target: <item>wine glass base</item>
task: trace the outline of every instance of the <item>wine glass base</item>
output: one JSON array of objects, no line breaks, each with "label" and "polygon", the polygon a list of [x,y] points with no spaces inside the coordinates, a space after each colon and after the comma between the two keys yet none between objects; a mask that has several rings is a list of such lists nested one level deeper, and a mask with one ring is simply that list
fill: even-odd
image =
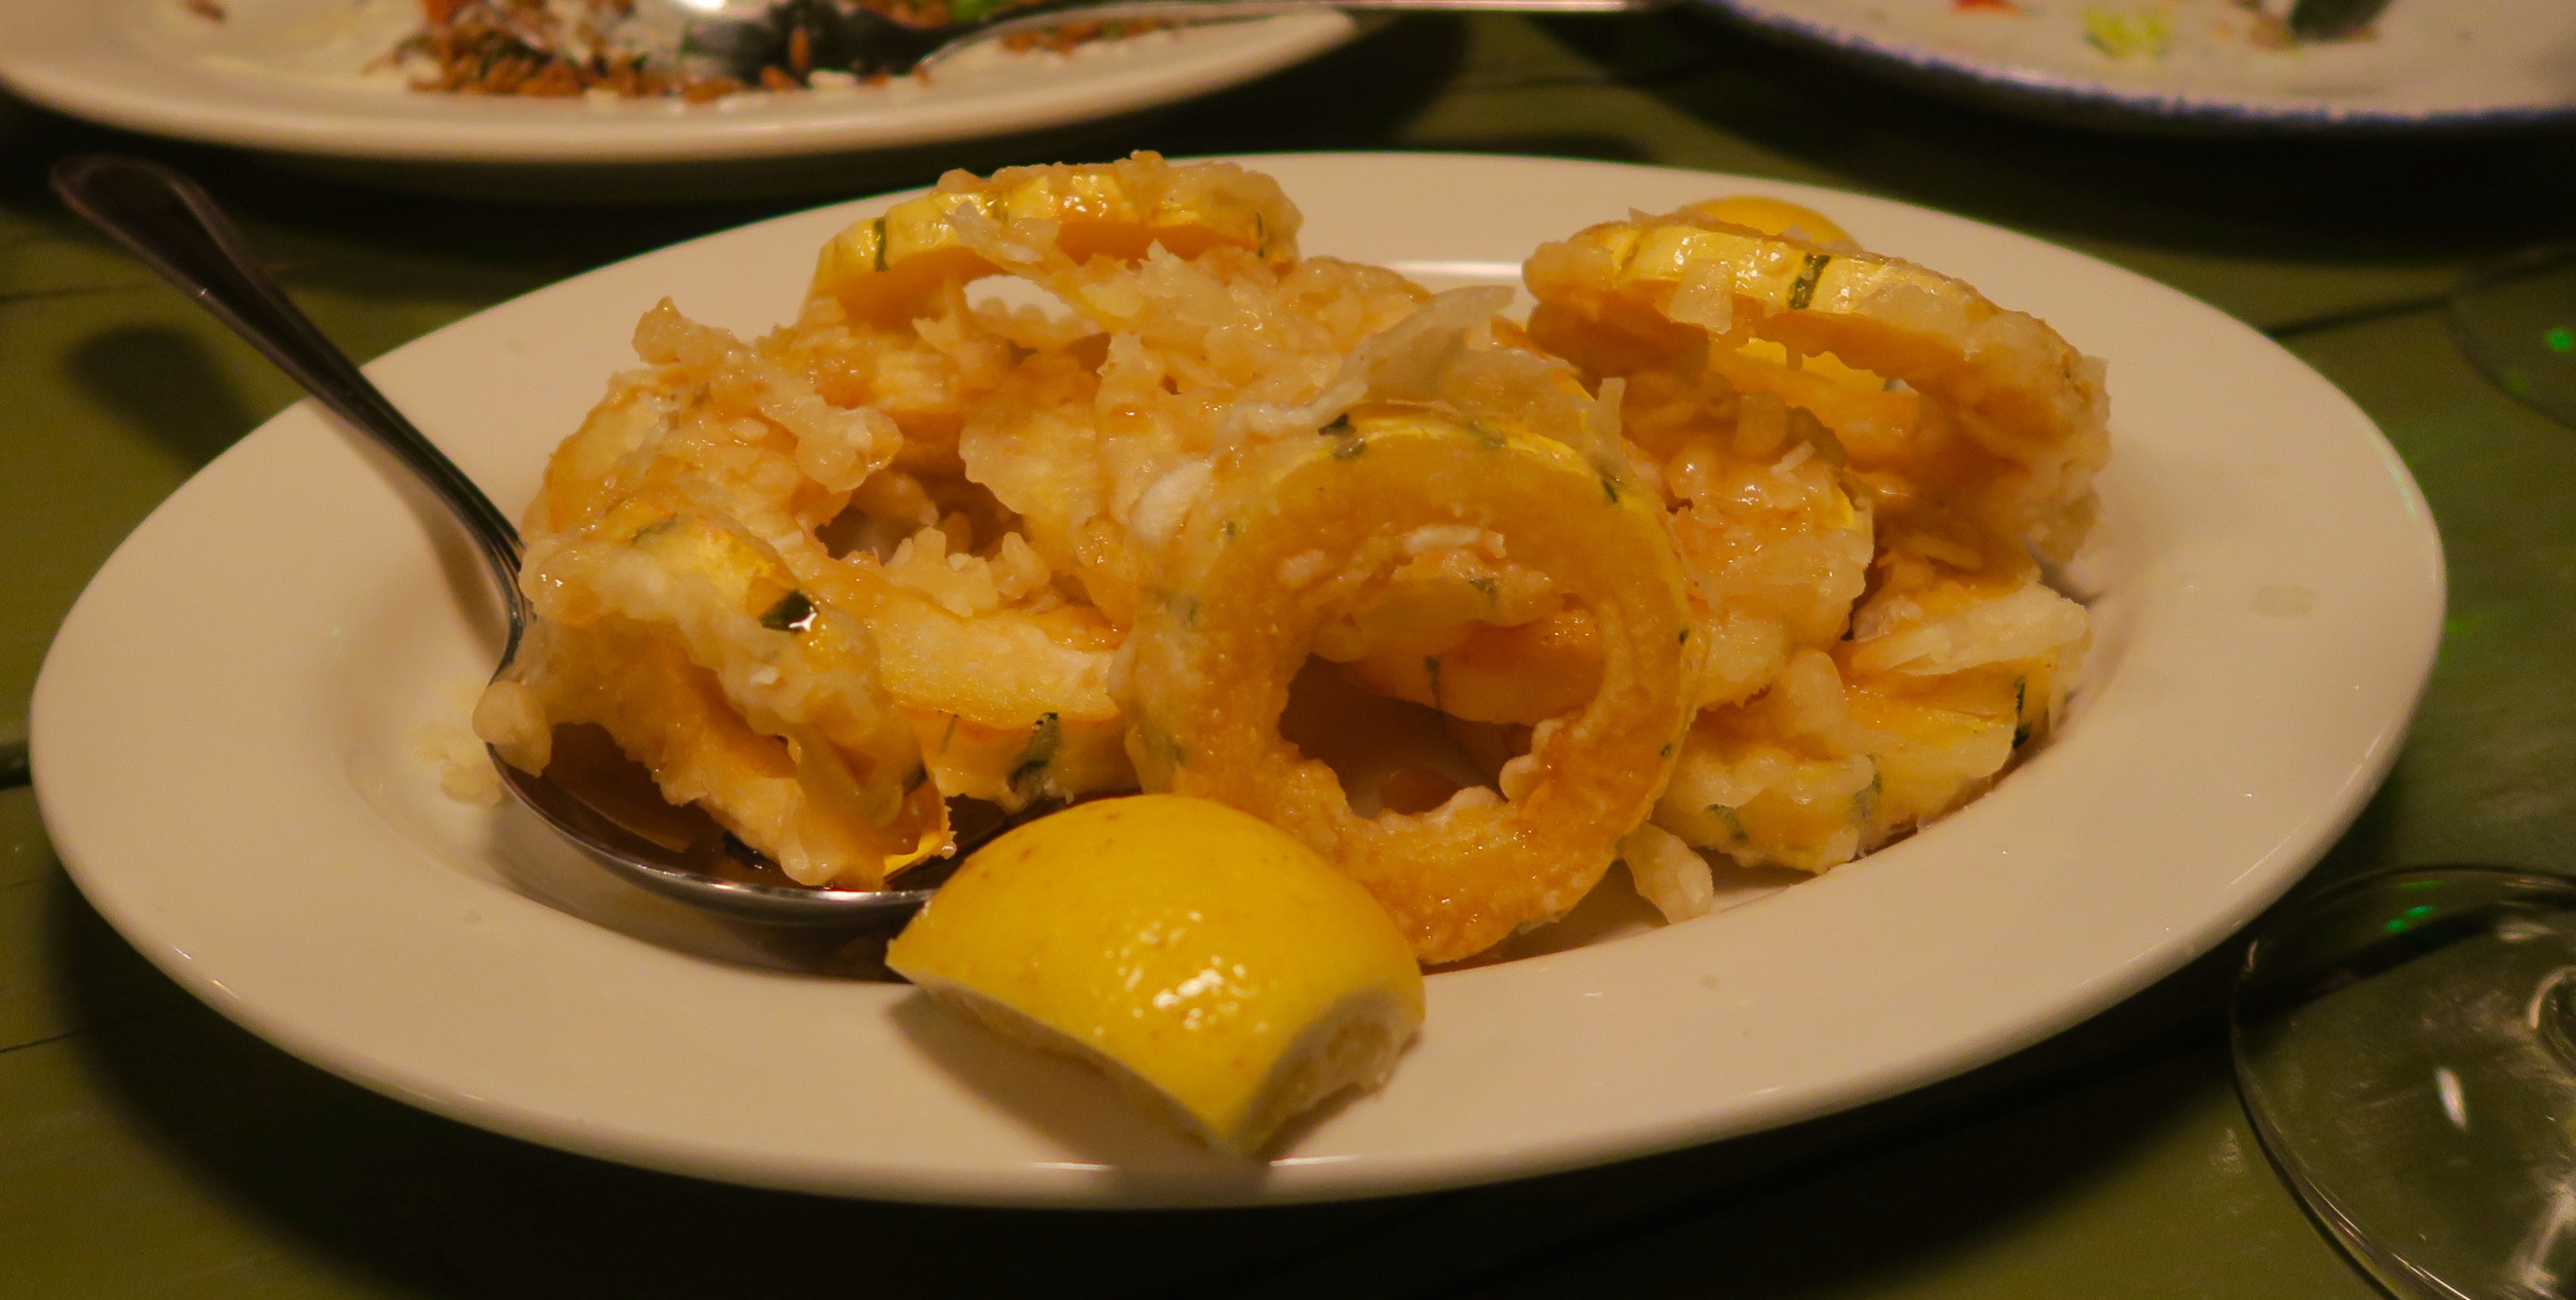
[{"label": "wine glass base", "polygon": [[2461,352],[2505,392],[2559,421],[2576,426],[2576,245],[2529,250],[2472,272],[2451,295],[2452,329]]},{"label": "wine glass base", "polygon": [[2363,1270],[2398,1297],[2532,1300],[2576,1294],[2576,880],[2486,868],[2445,868],[2363,879],[2326,891],[2281,918],[2251,948],[2230,1010],[2239,1092],[2266,1152],[2317,1219]]}]

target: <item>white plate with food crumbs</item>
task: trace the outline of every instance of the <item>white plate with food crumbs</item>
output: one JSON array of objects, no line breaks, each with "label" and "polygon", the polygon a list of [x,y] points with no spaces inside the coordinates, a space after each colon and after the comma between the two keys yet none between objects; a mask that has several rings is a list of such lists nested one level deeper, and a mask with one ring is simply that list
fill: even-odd
[{"label": "white plate with food crumbs", "polygon": [[1703,0],[1710,5],[1785,38],[1826,48],[1942,91],[2050,113],[2218,130],[2294,130],[2528,125],[2576,118],[2576,9],[2556,0],[2391,0],[2372,18],[2370,0]]},{"label": "white plate with food crumbs", "polygon": [[[817,64],[814,44],[782,49],[759,71],[666,60],[667,33],[598,31],[620,7],[590,0],[107,0],[99,4],[11,6],[0,12],[0,85],[46,107],[122,128],[229,145],[330,158],[421,162],[634,164],[791,157],[918,145],[1062,125],[1202,95],[1273,72],[1344,43],[1357,29],[1344,15],[1320,12],[1015,50],[979,46],[940,68],[935,78],[855,76]],[[452,21],[425,28],[430,11]]]},{"label": "white plate with food crumbs", "polygon": [[[58,634],[33,701],[36,789],[56,847],[85,894],[140,951],[227,1016],[323,1068],[459,1120],[602,1158],[763,1186],[924,1201],[1102,1206],[1255,1204],[1429,1190],[1611,1161],[1792,1123],[1940,1080],[2064,1030],[2202,953],[2273,901],[2339,836],[2390,766],[2433,658],[2443,601],[2440,543],[2412,479],[2360,410],[2281,348],[2204,304],[2085,256],[1955,216],[1784,183],[1624,165],[1482,156],[1317,155],[1015,174],[789,216],[632,259],[494,308],[380,358],[369,372],[510,511],[530,503],[531,568],[583,597],[538,602],[555,629],[492,689],[499,619],[465,542],[390,462],[303,405],[254,432],[168,500],[107,564]],[[675,663],[730,618],[789,670],[875,637],[828,685],[911,725],[837,742],[842,774],[896,781],[888,806],[841,822],[821,797],[782,821],[711,766],[704,806],[802,880],[894,877],[948,826],[922,789],[1021,805],[1148,784],[1254,813],[1186,841],[1315,855],[1214,900],[1194,872],[1121,859],[1119,905],[1180,915],[1255,897],[1333,897],[1371,933],[1309,989],[1377,988],[1384,1082],[1270,1129],[1267,1094],[1090,1039],[1203,1122],[1200,1137],[1084,1064],[1038,1053],[883,975],[873,943],[737,929],[614,881],[517,808],[475,802],[479,727],[518,753],[619,666]],[[995,949],[1058,943],[1106,915],[1074,878],[1020,890],[986,871],[944,930],[886,958],[1039,1025],[1067,1000],[1124,1015],[1114,990],[1006,989]],[[712,735],[748,719],[817,753],[816,689],[730,660],[698,677]],[[1029,822],[1045,858],[1082,862],[1135,800]],[[696,599],[671,563],[714,557],[736,600],[680,618],[618,601]],[[1054,648],[953,664],[938,627]],[[971,696],[1053,691],[1065,701],[1005,727]],[[674,697],[645,693],[593,720],[624,741]],[[1129,1009],[1227,984],[1213,964]],[[1281,948],[1250,913],[1230,933]]]}]

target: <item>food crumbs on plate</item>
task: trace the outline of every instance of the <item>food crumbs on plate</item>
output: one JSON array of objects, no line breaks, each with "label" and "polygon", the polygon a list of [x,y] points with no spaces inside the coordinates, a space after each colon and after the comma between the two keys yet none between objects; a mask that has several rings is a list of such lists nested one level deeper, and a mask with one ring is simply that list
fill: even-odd
[{"label": "food crumbs on plate", "polygon": [[1017,828],[977,852],[887,949],[886,963],[937,999],[1016,1040],[1090,1061],[1142,1094],[1220,1151],[1258,1154],[1288,1120],[1346,1090],[1374,1088],[1423,1022],[1423,981],[1406,940],[1371,897],[1307,848],[1260,820],[1212,802],[1171,795],[1142,795],[1087,803]]},{"label": "food crumbs on plate", "polygon": [[482,741],[472,728],[471,718],[487,684],[479,679],[462,679],[442,684],[432,714],[413,729],[410,735],[413,752],[437,773],[444,794],[456,801],[482,807],[496,807],[504,801],[504,788]]},{"label": "food crumbs on plate", "polygon": [[[750,92],[776,94],[880,82],[911,71],[906,29],[928,30],[994,15],[1032,0],[775,0],[751,12],[711,0],[679,0],[678,6],[640,8],[631,0],[419,0],[422,22],[370,65],[408,73],[412,89],[423,92],[544,98],[667,99],[705,105]],[[1068,24],[1006,39],[1007,48],[1062,53],[1092,42],[1160,28],[1150,22]],[[218,0],[183,0],[192,12],[216,21],[224,18]],[[712,27],[705,13],[721,11]]]},{"label": "food crumbs on plate", "polygon": [[2103,54],[2114,59],[2156,59],[2166,56],[2172,35],[2170,18],[2157,10],[2117,9],[2106,6],[2087,6],[2082,14],[2087,41]]}]

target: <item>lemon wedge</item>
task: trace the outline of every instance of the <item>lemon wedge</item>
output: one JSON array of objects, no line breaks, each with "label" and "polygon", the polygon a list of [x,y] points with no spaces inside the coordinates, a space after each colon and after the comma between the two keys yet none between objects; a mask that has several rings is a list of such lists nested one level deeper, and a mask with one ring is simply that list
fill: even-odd
[{"label": "lemon wedge", "polygon": [[1249,1155],[1260,1150],[1287,1119],[1346,1089],[1380,1083],[1424,1017],[1423,981],[1405,937],[1369,894],[1286,833],[1222,804],[1176,795],[1142,795],[1082,804],[1015,829],[974,854],[887,950],[887,964],[936,998],[1011,1038],[1099,1063],[1220,1150]]}]

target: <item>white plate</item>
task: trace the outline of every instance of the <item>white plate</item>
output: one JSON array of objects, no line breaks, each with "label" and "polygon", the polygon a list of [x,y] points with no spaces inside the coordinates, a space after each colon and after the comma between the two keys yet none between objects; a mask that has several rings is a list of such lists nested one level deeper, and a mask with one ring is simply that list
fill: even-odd
[{"label": "white plate", "polygon": [[[2069,725],[1989,796],[1917,837],[1818,879],[1687,924],[1431,979],[1429,1025],[1388,1087],[1326,1118],[1265,1168],[1218,1161],[1134,1114],[1105,1083],[935,1014],[909,989],[759,969],[751,941],[607,881],[514,809],[492,814],[445,800],[409,739],[444,687],[476,683],[498,646],[479,571],[412,488],[307,404],[280,414],[179,490],[113,556],[60,630],[33,700],[36,784],[57,849],[88,897],[138,948],[223,1013],[323,1068],[465,1122],[612,1159],[746,1183],[919,1200],[1106,1205],[1239,1203],[1357,1196],[1471,1183],[1632,1156],[1787,1123],[1925,1084],[2037,1041],[2139,989],[2237,929],[2316,860],[2385,773],[2432,659],[2444,599],[2439,541],[2412,480],[2367,419],[2327,382],[2250,329],[2169,289],[2078,254],[1950,215],[1773,182],[1586,162],[1466,156],[1317,155],[1260,159],[1308,212],[1307,250],[1411,267],[1431,279],[1509,278],[1535,244],[1602,219],[1733,191],[1775,194],[1822,207],[1867,244],[1961,274],[2110,360],[2117,443],[2097,545],[2076,574],[2096,598],[2096,646]],[[790,317],[820,242],[883,199],[780,218],[614,265],[487,311],[387,355],[370,372],[502,502],[528,500],[546,454],[625,364],[631,321],[666,293],[695,316],[749,332]]]},{"label": "white plate", "polygon": [[[180,0],[113,0],[68,4],[37,1],[0,5],[0,86],[58,111],[137,131],[325,158],[457,163],[652,163],[803,156],[948,141],[1059,125],[1181,100],[1247,81],[1332,48],[1354,34],[1351,19],[1329,12],[1186,29],[1082,46],[1067,56],[970,53],[930,84],[912,81],[783,95],[737,95],[705,106],[663,101],[532,100],[416,93],[395,78],[359,76],[360,66],[401,32],[415,0],[224,0],[230,17],[220,25],[189,14]],[[390,6],[391,25],[370,15]]]},{"label": "white plate", "polygon": [[[1954,0],[1701,0],[1779,35],[1816,44],[1949,91],[2064,115],[2071,112],[2215,129],[2399,128],[2521,125],[2576,118],[2576,7],[2565,0],[2393,0],[2376,23],[2376,40],[2310,44],[2286,51],[2262,49],[2243,38],[2249,18],[2234,0],[2014,0],[2019,12],[1958,8]],[[2166,14],[2173,27],[2168,52],[2160,59],[2112,59],[2084,38],[2086,10]],[[2266,9],[2280,14],[2287,0],[2267,0]]]}]

